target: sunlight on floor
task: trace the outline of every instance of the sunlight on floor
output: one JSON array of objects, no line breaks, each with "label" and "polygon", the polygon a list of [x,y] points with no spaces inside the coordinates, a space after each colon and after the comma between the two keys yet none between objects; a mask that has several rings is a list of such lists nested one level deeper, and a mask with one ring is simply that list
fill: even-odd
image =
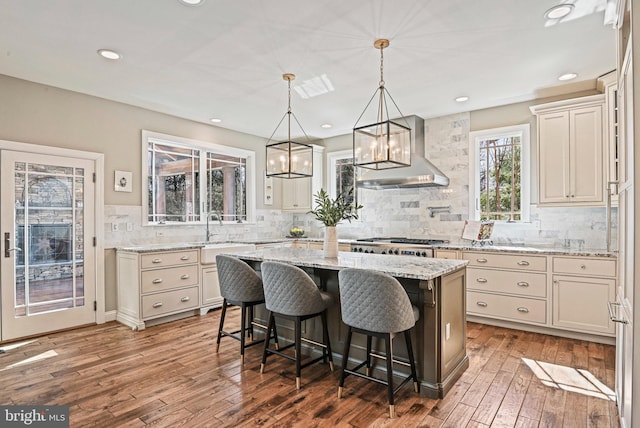
[{"label": "sunlight on floor", "polygon": [[17,367],[29,364],[49,358],[54,357],[58,355],[53,349],[48,351],[40,354],[23,360],[7,366],[4,368],[0,369],[0,371],[5,371]]},{"label": "sunlight on floor", "polygon": [[573,368],[545,362],[522,358],[522,359],[531,369],[544,385],[607,400],[615,401],[615,393],[587,370]]}]

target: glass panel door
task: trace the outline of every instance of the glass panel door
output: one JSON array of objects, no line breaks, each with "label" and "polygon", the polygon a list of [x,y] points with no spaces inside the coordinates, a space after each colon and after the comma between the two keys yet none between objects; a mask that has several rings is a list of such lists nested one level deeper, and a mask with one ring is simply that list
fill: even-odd
[{"label": "glass panel door", "polygon": [[93,161],[72,159],[15,152],[2,152],[2,198],[5,202],[0,210],[3,236],[2,279],[2,340],[66,328],[96,321],[93,306],[95,291],[95,282],[90,275],[94,272],[94,248],[91,242],[94,228],[92,222],[87,224],[86,219],[93,219]]}]

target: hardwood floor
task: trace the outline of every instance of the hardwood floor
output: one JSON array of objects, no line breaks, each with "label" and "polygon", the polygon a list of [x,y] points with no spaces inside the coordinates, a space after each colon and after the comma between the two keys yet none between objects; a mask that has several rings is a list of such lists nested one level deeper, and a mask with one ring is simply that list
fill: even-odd
[{"label": "hardwood floor", "polygon": [[[467,330],[470,367],[443,400],[422,398],[407,384],[396,394],[397,419],[389,420],[385,387],[353,377],[347,379],[342,400],[337,398],[338,369],[332,374],[327,365],[316,364],[302,370],[302,390],[295,391],[294,363],[277,357],[270,357],[263,375],[259,373],[262,346],[247,348],[244,367],[239,362],[239,342],[224,337],[219,352],[215,353],[215,336],[221,311],[215,310],[202,317],[192,317],[137,332],[115,322],[73,330],[0,346],[6,352],[0,355],[0,404],[65,404],[70,406],[71,426],[138,427],[149,425],[161,427],[234,427],[238,426],[309,427],[521,427],[619,427],[613,394],[615,349],[610,346],[470,323]],[[227,322],[239,324],[239,309],[228,310]]]}]

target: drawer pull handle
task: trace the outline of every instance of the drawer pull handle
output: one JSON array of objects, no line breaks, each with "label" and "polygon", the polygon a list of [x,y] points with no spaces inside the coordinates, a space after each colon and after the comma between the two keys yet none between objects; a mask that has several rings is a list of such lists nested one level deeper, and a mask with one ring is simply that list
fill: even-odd
[{"label": "drawer pull handle", "polygon": [[489,281],[485,278],[477,278],[476,281],[480,283],[486,283]]},{"label": "drawer pull handle", "polygon": [[586,268],[586,265],[583,264],[579,267],[583,270],[587,269]]},{"label": "drawer pull handle", "polygon": [[191,299],[187,296],[181,298],[181,302],[187,302]]},{"label": "drawer pull handle", "polygon": [[190,277],[190,275],[188,274],[183,274],[180,278],[183,280],[189,279]]},{"label": "drawer pull handle", "polygon": [[476,302],[477,305],[481,307],[487,307],[488,305],[487,303],[482,301],[480,301]]},{"label": "drawer pull handle", "polygon": [[190,257],[186,255],[183,256],[179,259],[183,261],[189,260]]},{"label": "drawer pull handle", "polygon": [[157,302],[153,304],[152,307],[155,308],[159,308],[163,306],[163,303],[159,302]]},{"label": "drawer pull handle", "polygon": [[525,313],[529,313],[529,309],[525,307],[518,307],[517,310],[518,312]]},{"label": "drawer pull handle", "polygon": [[523,260],[516,263],[520,266],[529,266],[530,263],[527,261]]},{"label": "drawer pull handle", "polygon": [[158,258],[156,258],[152,260],[152,263],[157,264],[162,262],[162,259]]},{"label": "drawer pull handle", "polygon": [[521,287],[529,287],[529,284],[530,283],[522,281],[524,282],[518,282],[517,285]]},{"label": "drawer pull handle", "polygon": [[155,284],[159,284],[163,282],[163,280],[161,278],[157,278],[153,280],[152,283]]},{"label": "drawer pull handle", "polygon": [[487,263],[488,260],[485,258],[478,258],[477,261],[479,263]]}]

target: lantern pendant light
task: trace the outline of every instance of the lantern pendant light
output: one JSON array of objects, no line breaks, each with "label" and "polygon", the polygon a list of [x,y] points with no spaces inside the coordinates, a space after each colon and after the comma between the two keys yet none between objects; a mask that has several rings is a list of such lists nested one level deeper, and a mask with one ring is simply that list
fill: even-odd
[{"label": "lantern pendant light", "polygon": [[[313,149],[311,145],[292,141],[291,136],[291,117],[295,120],[307,140],[309,139],[292,110],[291,107],[291,81],[295,79],[295,75],[290,73],[285,73],[282,78],[288,82],[288,107],[287,111],[278,124],[267,142],[266,151],[266,177],[295,178],[309,177],[313,175]],[[273,137],[282,123],[286,116],[287,120],[287,141],[279,142],[270,143]]]},{"label": "lantern pendant light", "polygon": [[[380,50],[380,79],[379,86],[374,93],[353,128],[353,138],[354,166],[377,170],[411,166],[411,129],[390,94],[385,87],[383,72],[383,50],[390,45],[388,39],[379,39],[374,42],[374,47]],[[377,112],[373,123],[362,126],[358,125],[374,99],[377,99]],[[397,118],[392,120],[389,116],[387,97],[391,100],[392,105],[397,112]]]}]

